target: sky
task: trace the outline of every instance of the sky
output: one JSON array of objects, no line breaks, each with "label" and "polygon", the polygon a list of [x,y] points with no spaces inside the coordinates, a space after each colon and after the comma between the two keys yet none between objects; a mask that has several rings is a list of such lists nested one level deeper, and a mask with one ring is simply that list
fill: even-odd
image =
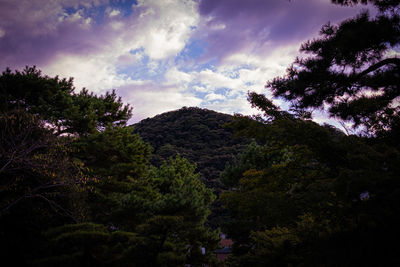
[{"label": "sky", "polygon": [[[114,89],[124,102],[133,106],[133,116],[130,123],[168,111],[193,106],[210,109],[225,113],[255,114],[258,110],[252,109],[247,100],[248,91],[263,93],[269,97],[271,93],[264,87],[267,81],[275,77],[285,75],[286,69],[299,54],[300,44],[317,36],[321,26],[328,22],[337,23],[358,14],[362,7],[344,7],[331,4],[330,0],[115,0],[0,0],[0,70],[4,71],[8,67],[13,70],[35,65],[48,76],[73,77],[77,93],[84,87],[98,95]],[[328,121],[323,113],[318,113],[315,120],[319,122]],[[286,109],[287,104],[276,98],[275,103]]]}]

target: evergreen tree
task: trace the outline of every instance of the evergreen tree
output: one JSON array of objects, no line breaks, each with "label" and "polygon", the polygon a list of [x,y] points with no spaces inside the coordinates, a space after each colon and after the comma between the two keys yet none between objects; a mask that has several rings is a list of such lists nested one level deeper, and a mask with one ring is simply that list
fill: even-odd
[{"label": "evergreen tree", "polygon": [[[6,70],[0,77],[1,124],[0,171],[1,176],[0,201],[0,219],[1,251],[7,254],[2,259],[15,258],[14,263],[21,265],[31,264],[39,266],[141,266],[145,265],[172,266],[191,264],[195,266],[215,262],[214,252],[219,239],[217,233],[209,231],[203,224],[209,213],[209,206],[214,199],[212,192],[201,183],[195,171],[195,166],[179,156],[158,168],[149,166],[151,147],[129,128],[124,127],[132,111],[113,93],[99,97],[84,90],[75,95],[72,80],[45,77],[35,68],[27,68],[22,72]],[[202,254],[202,248],[206,248],[206,253]]]},{"label": "evergreen tree", "polygon": [[[399,262],[399,253],[394,236],[398,236],[399,210],[395,203],[399,195],[400,181],[398,177],[400,157],[397,140],[398,136],[399,108],[396,102],[399,96],[399,60],[389,52],[399,43],[399,28],[398,1],[371,1],[381,10],[374,19],[365,12],[336,26],[328,24],[321,29],[322,37],[302,44],[301,51],[313,55],[304,59],[298,58],[288,69],[286,76],[274,79],[266,84],[275,95],[291,102],[291,112],[282,111],[263,95],[249,92],[249,102],[261,111],[261,115],[251,117],[237,116],[231,126],[240,134],[255,138],[258,144],[254,144],[232,165],[227,168],[222,180],[233,188],[221,196],[232,218],[222,227],[236,242],[230,264],[241,266],[281,266],[294,265],[317,266],[353,266],[357,265],[376,266],[390,266]],[[344,121],[351,121],[355,128],[362,127],[366,136],[347,136],[331,126],[320,126],[310,120],[313,109],[328,106],[329,114]],[[368,1],[333,1],[342,4],[348,4]]]},{"label": "evergreen tree", "polygon": [[[372,18],[366,11],[353,18],[346,20],[338,25],[327,24],[323,26],[320,33],[321,37],[307,42],[302,45],[300,51],[312,56],[304,58],[299,58],[288,68],[286,76],[277,78],[267,83],[266,87],[271,89],[274,96],[290,101],[293,110],[299,111],[328,108],[328,113],[333,117],[352,122],[355,127],[362,126],[366,135],[375,135],[390,136],[393,140],[398,139],[399,129],[399,108],[397,104],[399,95],[400,60],[392,53],[400,42],[400,26],[399,5],[398,1],[373,1],[380,9],[378,15]],[[335,1],[344,4],[357,1]]]},{"label": "evergreen tree", "polygon": [[117,98],[115,91],[99,96],[90,93],[85,89],[78,93],[74,93],[73,79],[61,79],[57,76],[52,78],[42,74],[41,71],[33,67],[27,67],[21,72],[17,70],[13,73],[10,69],[6,69],[0,77],[0,111],[4,112],[12,110],[16,108],[22,109],[26,109],[29,113],[37,115],[51,125],[58,136],[65,133],[72,134],[87,135],[104,129],[109,123],[116,126],[124,126],[131,115],[132,110],[129,105],[123,105],[121,98]]}]

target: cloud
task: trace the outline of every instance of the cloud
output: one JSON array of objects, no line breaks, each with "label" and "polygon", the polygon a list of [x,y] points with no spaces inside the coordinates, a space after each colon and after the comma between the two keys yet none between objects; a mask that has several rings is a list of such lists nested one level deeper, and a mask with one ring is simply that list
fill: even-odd
[{"label": "cloud", "polygon": [[[131,11],[128,16],[122,17],[117,9],[107,9],[102,15],[99,5],[106,5],[106,1],[95,0],[77,1],[46,1],[34,0],[8,1],[1,3],[0,14],[0,29],[7,34],[7,38],[2,38],[0,45],[0,68],[4,69],[8,66],[15,68],[21,68],[27,65],[36,65],[51,74],[56,73],[66,77],[74,76],[77,84],[87,86],[91,91],[99,88],[120,86],[122,81],[127,79],[118,73],[119,68],[137,64],[143,55],[132,55],[131,50],[143,49],[143,53],[154,61],[147,64],[158,65],[154,60],[164,60],[177,54],[185,47],[185,42],[189,37],[198,19],[196,2],[190,1],[138,1],[137,5],[132,5]],[[107,16],[100,20],[106,14]]]},{"label": "cloud", "polygon": [[113,17],[117,16],[122,12],[118,11],[120,10],[114,9],[110,11],[109,16],[110,18]]},{"label": "cloud", "polygon": [[221,94],[210,93],[205,96],[205,100],[210,101],[221,100],[225,100],[226,98],[225,96]]},{"label": "cloud", "polygon": [[79,90],[84,87],[89,89],[98,93],[103,93],[108,90],[133,82],[130,78],[125,75],[116,73],[115,64],[105,64],[103,56],[97,55],[93,55],[84,59],[81,56],[59,55],[54,61],[43,68],[48,75],[53,76],[58,75],[61,77],[73,77],[75,87]]},{"label": "cloud", "polygon": [[241,53],[249,55],[266,55],[270,53],[271,47],[276,47],[295,43],[298,44],[316,35],[322,25],[326,23],[330,20],[333,22],[352,16],[359,8],[340,7],[332,4],[328,1],[312,0],[285,1],[279,0],[251,0],[247,1],[237,0],[201,0],[199,8],[200,14],[202,15],[197,38],[207,40],[208,46],[206,53],[202,55],[201,60],[216,59],[220,61],[234,54]]},{"label": "cloud", "polygon": [[117,93],[122,96],[124,100],[126,100],[133,105],[133,116],[130,123],[135,123],[145,118],[154,116],[163,112],[179,109],[184,106],[200,106],[202,99],[183,91],[175,85],[163,85],[157,84],[151,81],[143,81],[138,83],[134,83],[117,88]]},{"label": "cloud", "polygon": [[357,9],[334,6],[327,0],[269,0],[154,0],[120,1],[96,0],[2,0],[0,4],[0,69],[7,67],[22,69],[25,65],[36,65],[50,76],[74,77],[77,89],[84,87],[99,94],[115,87],[124,100],[134,106],[134,121],[166,111],[186,106],[200,106],[228,113],[241,112],[247,114],[256,112],[247,101],[247,91],[270,94],[264,87],[266,81],[285,74],[285,70],[298,54],[299,45],[306,40],[317,35],[319,28],[329,20],[334,22],[355,14]]},{"label": "cloud", "polygon": [[151,58],[157,60],[164,59],[173,56],[175,56],[185,47],[186,41],[190,36],[193,27],[197,25],[199,17],[196,7],[196,2],[192,1],[172,1],[140,0],[134,10],[140,15],[135,22],[135,26],[140,28],[141,32],[137,36],[139,44],[143,47],[147,55]]},{"label": "cloud", "polygon": [[178,69],[175,65],[174,67],[172,67],[166,72],[164,76],[166,80],[165,84],[179,84],[182,86],[188,87],[187,86],[187,84],[193,80],[193,79],[190,74],[184,72],[179,70]]},{"label": "cloud", "polygon": [[218,101],[203,103],[201,107],[221,112],[230,114],[239,113],[247,115],[249,115],[257,113],[258,112],[254,109],[250,107],[252,106],[248,103],[247,98],[245,94],[243,94],[239,97],[234,98],[230,99],[227,99],[223,101]]},{"label": "cloud", "polygon": [[[0,15],[0,26],[7,35],[0,41],[0,68],[3,69],[8,66],[14,68],[21,68],[27,65],[35,65],[42,66],[54,60],[58,53],[86,54],[95,51],[99,51],[100,44],[105,42],[95,32],[99,29],[92,26],[92,19],[89,14],[85,11],[84,7],[96,8],[95,7],[105,1],[91,1],[87,0],[81,1],[56,1],[25,0],[17,1],[5,0],[1,2]],[[67,12],[67,7],[74,11]]]}]

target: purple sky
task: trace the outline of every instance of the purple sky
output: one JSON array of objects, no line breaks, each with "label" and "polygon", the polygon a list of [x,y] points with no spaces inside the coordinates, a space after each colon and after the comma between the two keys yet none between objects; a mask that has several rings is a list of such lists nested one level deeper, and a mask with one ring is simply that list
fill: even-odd
[{"label": "purple sky", "polygon": [[[26,65],[35,65],[50,76],[73,77],[78,91],[83,87],[100,94],[115,88],[125,103],[130,103],[134,108],[133,122],[184,106],[197,106],[232,114],[237,112],[247,114],[256,113],[247,102],[246,98],[248,90],[270,94],[264,87],[267,80],[284,75],[286,69],[297,55],[301,43],[317,36],[322,25],[328,22],[337,23],[358,13],[362,7],[342,7],[331,4],[329,0],[160,0],[117,1],[96,0],[0,0],[0,68],[22,69]],[[316,120],[322,121],[321,115]],[[284,104],[277,100],[276,104]]]}]

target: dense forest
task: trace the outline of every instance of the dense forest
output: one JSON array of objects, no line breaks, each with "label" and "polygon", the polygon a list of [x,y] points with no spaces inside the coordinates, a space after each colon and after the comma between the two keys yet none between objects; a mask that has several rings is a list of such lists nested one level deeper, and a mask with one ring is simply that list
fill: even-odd
[{"label": "dense forest", "polygon": [[[349,5],[371,2],[379,10],[374,17],[364,12],[337,25],[327,24],[322,27],[320,37],[304,43],[301,47],[304,57],[296,59],[284,76],[268,81],[266,87],[275,97],[286,101],[290,107],[284,111],[263,94],[249,92],[248,100],[260,113],[253,116],[236,115],[232,116],[198,108],[186,108],[162,114],[131,126],[127,125],[133,110],[113,91],[98,96],[84,89],[76,93],[72,80],[46,76],[35,67],[26,67],[23,71],[6,69],[0,76],[0,253],[2,263],[18,266],[343,266],[400,266],[400,248],[398,244],[400,217],[400,144],[400,61],[394,52],[400,43],[399,1],[338,1],[334,4]],[[321,125],[311,121],[315,109],[323,109],[347,128],[344,132],[330,125]],[[224,263],[217,260],[215,250],[219,248],[220,230],[233,240],[232,253]]]},{"label": "dense forest", "polygon": [[238,137],[234,136],[233,130],[226,125],[233,120],[233,116],[226,114],[220,113],[210,110],[193,107],[184,107],[178,110],[164,113],[151,118],[145,119],[138,123],[133,125],[134,132],[138,133],[144,141],[149,142],[154,150],[150,162],[157,166],[172,156],[179,154],[187,159],[192,163],[197,165],[197,170],[200,174],[201,181],[208,187],[214,189],[218,194],[224,187],[219,178],[227,163],[232,163],[233,158],[238,154],[242,152],[249,143],[248,138]]},{"label": "dense forest", "polygon": [[89,93],[85,90],[75,94],[72,81],[47,77],[35,68],[26,68],[23,72],[6,70],[0,77],[2,91],[1,100],[1,198],[0,229],[2,260],[17,265],[54,266],[175,266],[189,263],[193,265],[211,264],[216,261],[213,251],[218,247],[218,232],[210,230],[203,225],[209,213],[209,206],[215,198],[213,192],[200,182],[195,166],[180,156],[172,157],[157,167],[150,165],[151,147],[125,125],[131,114],[131,108],[123,103],[114,92],[99,96]]},{"label": "dense forest", "polygon": [[[228,123],[232,122],[233,116],[220,113],[210,110],[193,107],[184,107],[178,110],[164,113],[151,118],[145,119],[133,126],[134,132],[138,133],[142,138],[152,146],[153,152],[150,161],[153,165],[158,166],[170,158],[178,155],[182,156],[195,165],[201,181],[209,188],[213,190],[214,194],[218,197],[221,192],[228,188],[220,181],[220,176],[226,166],[233,163],[235,156],[244,151],[249,143],[249,138],[235,136],[232,129],[228,127]],[[211,205],[211,214],[207,217],[206,225],[213,229],[217,229],[225,218],[227,214],[227,210],[222,207],[222,204],[218,198]]]}]

